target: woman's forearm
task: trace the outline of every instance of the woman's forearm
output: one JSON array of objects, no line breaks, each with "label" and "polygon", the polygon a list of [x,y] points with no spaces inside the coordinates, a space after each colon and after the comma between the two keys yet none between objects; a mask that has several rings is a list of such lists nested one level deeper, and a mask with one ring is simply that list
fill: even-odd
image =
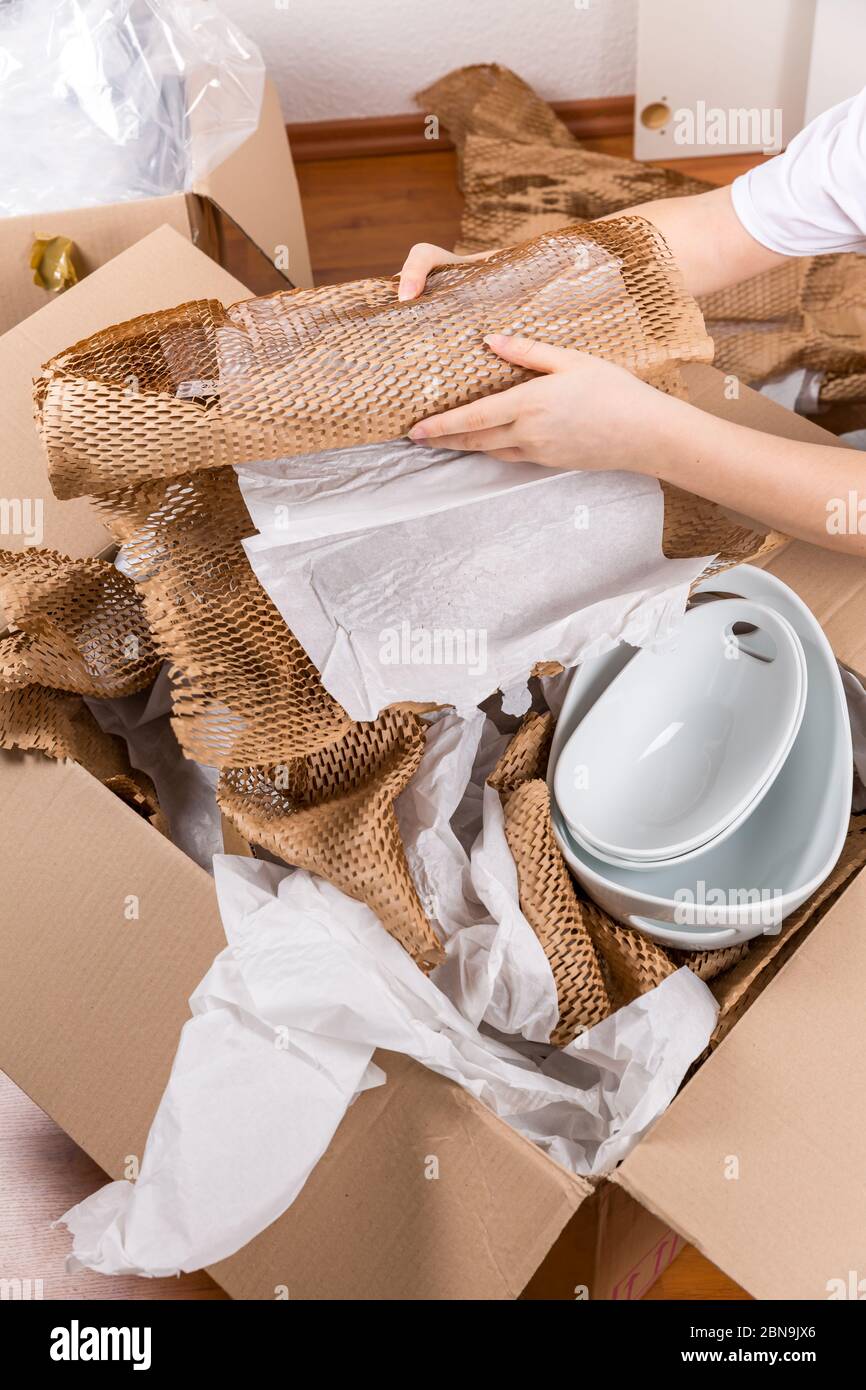
[{"label": "woman's forearm", "polygon": [[[855,450],[780,438],[717,418],[679,401],[669,399],[640,470],[705,497],[794,537],[866,557],[866,456]],[[859,497],[864,499],[863,534],[859,528]]]},{"label": "woman's forearm", "polygon": [[704,295],[751,277],[787,259],[757,242],[745,230],[734,212],[729,190],[726,186],[703,194],[653,201],[609,216],[640,215],[653,223],[663,236],[683,274],[687,289],[695,296]]}]

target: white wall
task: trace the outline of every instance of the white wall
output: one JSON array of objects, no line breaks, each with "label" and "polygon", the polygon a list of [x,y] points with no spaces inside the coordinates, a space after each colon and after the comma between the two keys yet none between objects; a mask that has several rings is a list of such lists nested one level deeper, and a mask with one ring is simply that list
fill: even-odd
[{"label": "white wall", "polygon": [[[639,9],[636,101],[635,154],[638,159],[692,157],[696,155],[734,153],[763,148],[760,141],[744,142],[737,131],[730,142],[678,144],[676,113],[711,108],[764,111],[769,125],[776,110],[781,113],[781,140],[785,144],[802,126],[816,0],[674,0],[641,0]],[[645,128],[639,114],[653,102],[668,107],[669,119],[661,128]]]},{"label": "white wall", "polygon": [[544,97],[557,101],[634,92],[636,0],[216,0],[216,5],[260,45],[271,74],[279,87],[285,120],[293,122],[413,112],[413,92],[462,64],[497,61],[514,69]]},{"label": "white wall", "polygon": [[841,101],[856,94],[866,83],[866,4],[861,0],[818,0],[815,18],[810,71],[806,98],[805,117],[807,121]]}]

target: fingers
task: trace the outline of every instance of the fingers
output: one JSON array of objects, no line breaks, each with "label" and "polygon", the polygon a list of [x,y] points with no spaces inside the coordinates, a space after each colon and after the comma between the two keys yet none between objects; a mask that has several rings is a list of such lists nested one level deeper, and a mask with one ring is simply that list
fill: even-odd
[{"label": "fingers", "polygon": [[403,301],[415,298],[421,294],[425,286],[429,272],[436,267],[450,264],[484,260],[495,254],[492,250],[465,256],[459,256],[438,246],[426,243],[419,243],[411,248],[400,274],[398,289],[398,300]]},{"label": "fingers", "polygon": [[484,337],[484,342],[503,359],[514,364],[537,372],[548,373],[573,369],[585,354],[573,350],[555,347],[517,335],[491,334]]},{"label": "fingers", "polygon": [[493,454],[500,450],[506,450],[516,447],[516,437],[514,428],[511,424],[500,427],[479,430],[472,432],[448,434],[434,439],[421,441],[427,444],[435,443],[436,447],[469,453],[478,452]]},{"label": "fingers", "polygon": [[398,287],[398,300],[403,301],[415,298],[423,291],[429,271],[435,266],[452,263],[460,259],[452,253],[440,247],[426,243],[419,243],[412,247],[401,270]]},{"label": "fingers", "polygon": [[496,427],[511,424],[515,417],[520,403],[516,398],[521,387],[514,387],[469,404],[432,416],[419,422],[409,430],[408,437],[415,442],[435,442],[447,435],[471,435]]},{"label": "fingers", "polygon": [[509,447],[507,448],[487,451],[491,457],[507,462],[527,462],[531,461],[522,449],[518,447]]}]

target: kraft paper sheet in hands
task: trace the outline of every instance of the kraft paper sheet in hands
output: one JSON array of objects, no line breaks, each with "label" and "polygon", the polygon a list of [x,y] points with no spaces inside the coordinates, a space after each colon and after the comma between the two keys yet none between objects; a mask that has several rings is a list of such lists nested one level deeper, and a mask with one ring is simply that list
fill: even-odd
[{"label": "kraft paper sheet in hands", "polygon": [[495,356],[483,341],[490,332],[520,332],[554,346],[585,349],[657,382],[683,360],[710,360],[713,351],[701,315],[657,230],[639,216],[602,223],[580,223],[477,262],[434,269],[421,299],[399,303],[395,278],[362,281],[245,300],[227,309],[216,301],[195,302],[111,327],[71,347],[47,364],[36,386],[36,408],[56,496],[102,495],[208,469],[397,438],[427,414],[474,400],[532,376]]}]

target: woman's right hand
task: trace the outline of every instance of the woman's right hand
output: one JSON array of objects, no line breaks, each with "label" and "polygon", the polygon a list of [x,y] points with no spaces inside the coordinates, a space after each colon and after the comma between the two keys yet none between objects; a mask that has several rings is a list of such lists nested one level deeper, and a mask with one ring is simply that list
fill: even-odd
[{"label": "woman's right hand", "polygon": [[435,267],[448,264],[484,260],[495,254],[494,250],[463,256],[459,256],[440,247],[426,243],[418,243],[411,248],[400,272],[398,291],[398,300],[404,301],[416,298],[423,292],[429,272]]}]

